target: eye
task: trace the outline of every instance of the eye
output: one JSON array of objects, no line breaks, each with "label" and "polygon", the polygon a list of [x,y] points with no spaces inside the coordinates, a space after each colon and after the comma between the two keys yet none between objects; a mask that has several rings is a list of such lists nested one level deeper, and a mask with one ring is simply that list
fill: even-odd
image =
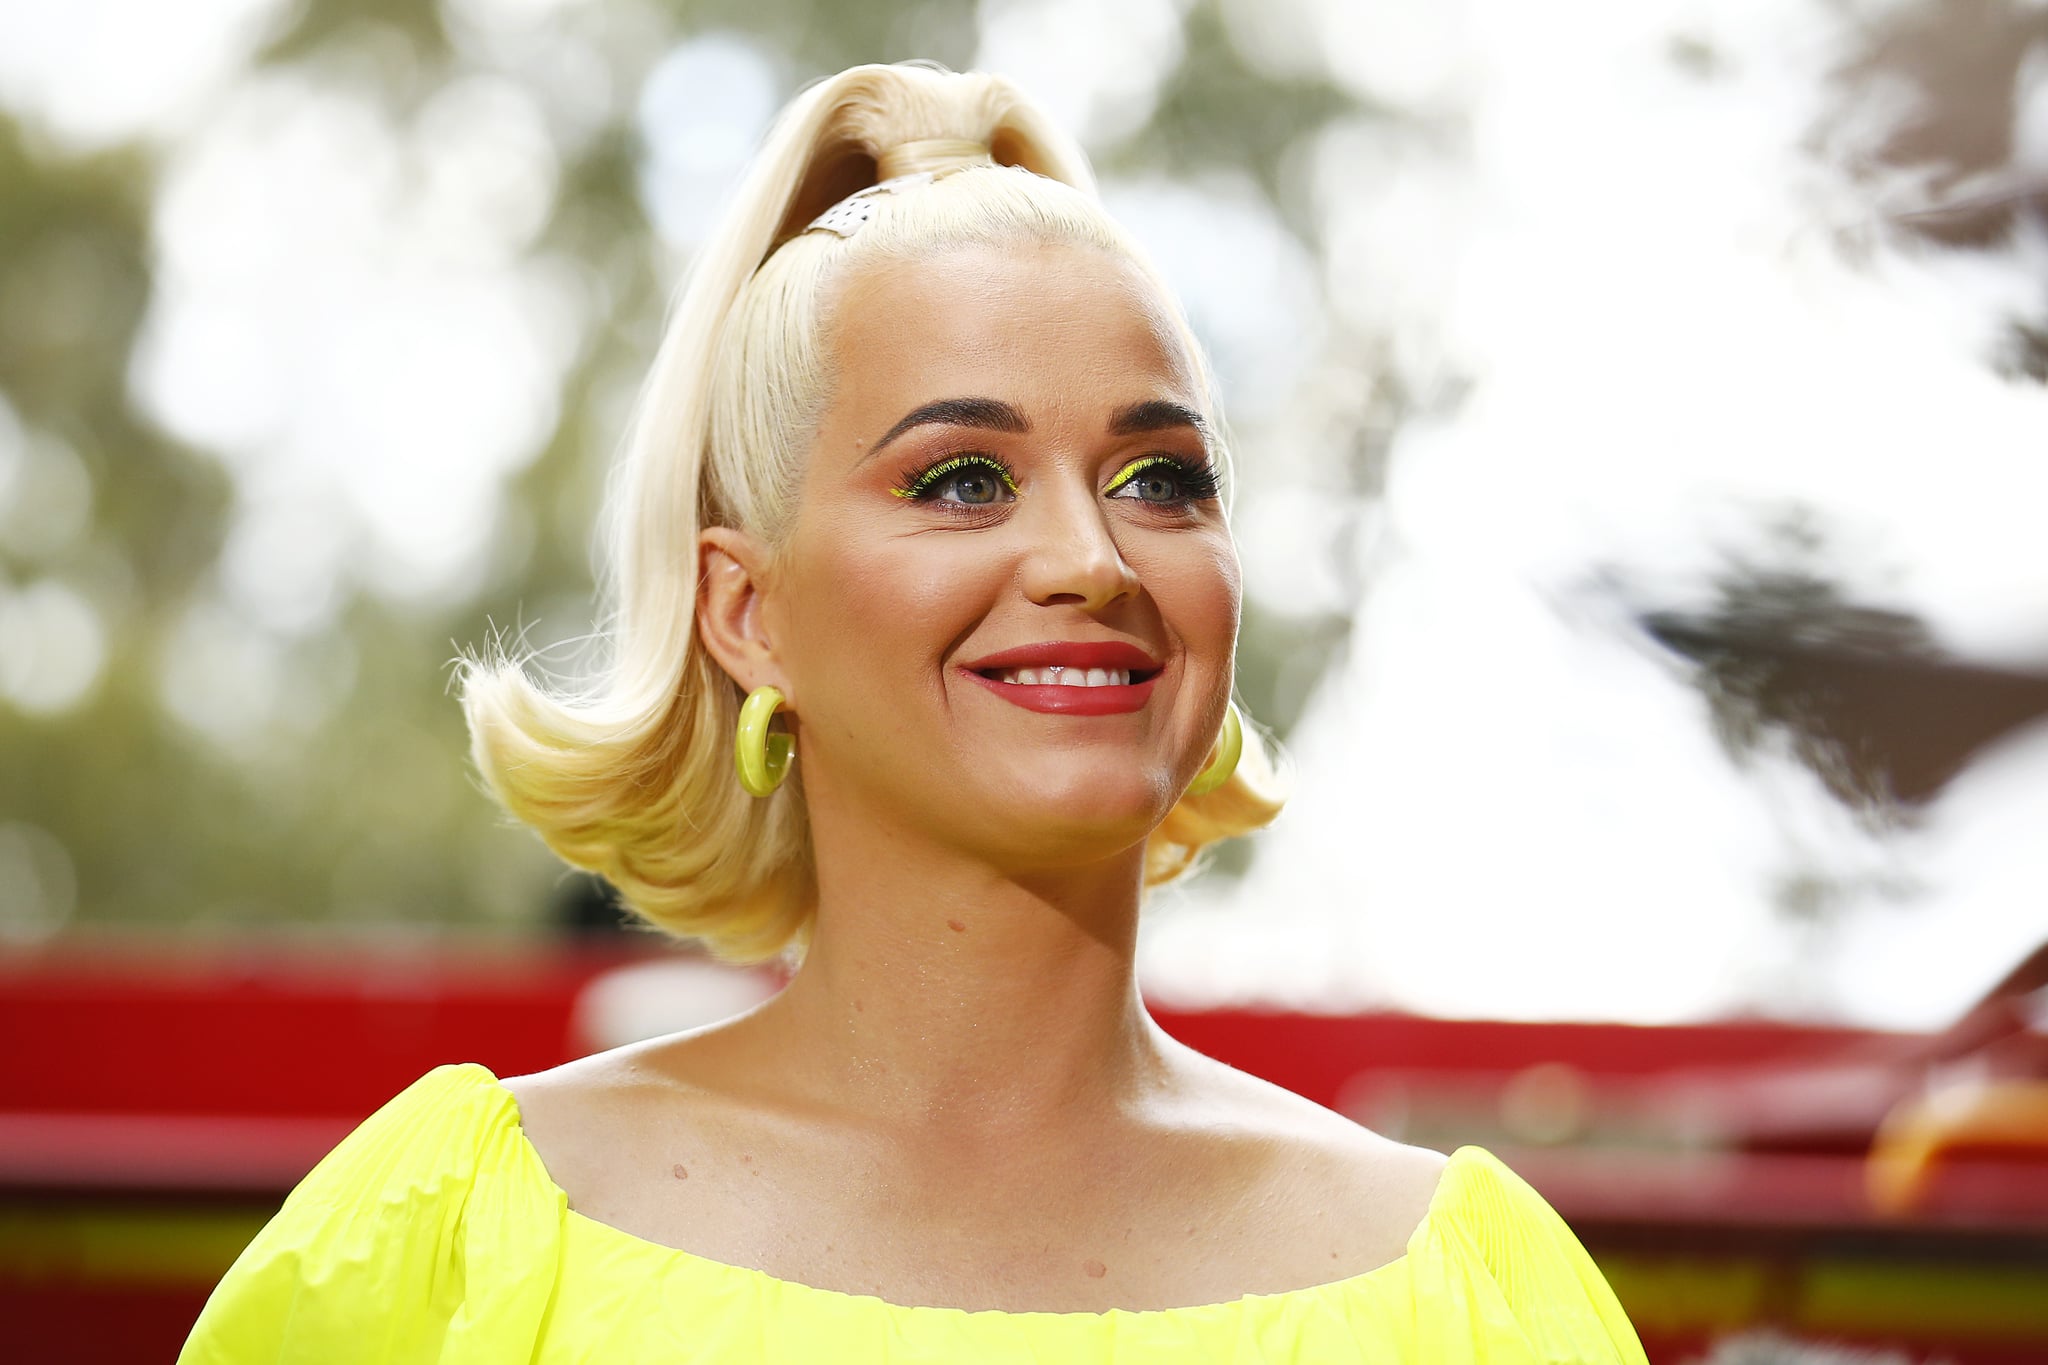
[{"label": "eye", "polygon": [[947,458],[919,472],[906,473],[892,492],[900,498],[970,507],[985,507],[1014,499],[1018,487],[1008,466],[993,456],[982,454],[967,454]]},{"label": "eye", "polygon": [[1153,454],[1131,461],[1118,471],[1105,490],[1106,496],[1123,498],[1163,506],[1175,506],[1216,498],[1221,490],[1215,467],[1205,460],[1195,461],[1179,455]]}]

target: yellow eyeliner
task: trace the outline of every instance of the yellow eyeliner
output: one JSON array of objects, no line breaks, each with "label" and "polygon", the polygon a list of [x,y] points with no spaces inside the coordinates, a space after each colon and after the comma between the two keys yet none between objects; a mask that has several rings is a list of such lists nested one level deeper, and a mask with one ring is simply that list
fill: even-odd
[{"label": "yellow eyeliner", "polygon": [[1155,454],[1140,457],[1130,462],[1117,472],[1105,490],[1105,495],[1114,493],[1147,468],[1162,464],[1172,465],[1177,469],[1181,468],[1181,462],[1169,456]]},{"label": "yellow eyeliner", "polygon": [[995,461],[983,456],[965,455],[945,460],[922,472],[906,487],[892,487],[890,491],[899,498],[914,498],[945,476],[965,468],[979,466],[994,470],[1010,493],[1017,493],[1017,486],[1007,469]]}]

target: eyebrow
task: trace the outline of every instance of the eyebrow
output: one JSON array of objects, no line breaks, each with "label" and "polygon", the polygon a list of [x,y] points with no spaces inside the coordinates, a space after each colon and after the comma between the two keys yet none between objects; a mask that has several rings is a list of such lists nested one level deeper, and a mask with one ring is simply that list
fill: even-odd
[{"label": "eyebrow", "polygon": [[1207,425],[1201,415],[1185,405],[1167,400],[1149,400],[1120,408],[1111,418],[1108,429],[1111,435],[1120,437],[1183,427],[1192,429],[1206,440],[1209,434]]},{"label": "eyebrow", "polygon": [[[1029,433],[1032,424],[1019,408],[1000,400],[979,397],[939,399],[916,408],[895,423],[862,457],[863,464],[911,429],[927,425],[948,425],[1018,434]],[[1201,414],[1178,402],[1156,399],[1129,404],[1113,413],[1108,424],[1109,435],[1120,437],[1179,428],[1192,429],[1207,442],[1210,432]]]},{"label": "eyebrow", "polygon": [[1030,422],[1020,410],[1010,404],[990,398],[964,397],[938,400],[918,407],[896,422],[869,450],[863,459],[872,457],[908,431],[923,425],[950,425],[1017,434],[1030,432]]}]

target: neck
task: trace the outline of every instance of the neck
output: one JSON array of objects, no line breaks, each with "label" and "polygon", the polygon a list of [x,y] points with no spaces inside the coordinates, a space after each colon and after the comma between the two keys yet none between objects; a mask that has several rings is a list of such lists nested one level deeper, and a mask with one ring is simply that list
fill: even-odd
[{"label": "neck", "polygon": [[1135,989],[1134,960],[1143,848],[1127,850],[1102,863],[1025,876],[999,872],[957,851],[865,837],[843,842],[815,829],[820,875],[818,918],[804,965],[785,992],[756,1018],[772,1036],[777,1062],[819,1103],[909,1120],[926,1131],[1082,1121],[1123,1104],[1158,1080],[1162,1067],[1159,1038]]}]

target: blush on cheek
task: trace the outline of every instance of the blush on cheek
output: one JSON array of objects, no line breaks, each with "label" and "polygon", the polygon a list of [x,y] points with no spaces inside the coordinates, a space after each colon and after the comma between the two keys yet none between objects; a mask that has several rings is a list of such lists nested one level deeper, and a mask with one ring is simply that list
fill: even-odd
[{"label": "blush on cheek", "polygon": [[1196,658],[1216,658],[1226,670],[1236,642],[1241,606],[1240,572],[1237,557],[1227,537],[1220,532],[1215,537],[1191,535],[1168,544],[1167,549],[1178,553],[1160,553],[1135,566],[1170,629]]},{"label": "blush on cheek", "polygon": [[785,639],[777,642],[808,709],[872,730],[863,720],[887,709],[909,718],[918,708],[904,706],[911,697],[932,697],[944,688],[943,664],[946,653],[989,607],[986,592],[977,590],[969,546],[934,537],[901,536],[886,516],[846,516],[799,526],[783,585]]}]

